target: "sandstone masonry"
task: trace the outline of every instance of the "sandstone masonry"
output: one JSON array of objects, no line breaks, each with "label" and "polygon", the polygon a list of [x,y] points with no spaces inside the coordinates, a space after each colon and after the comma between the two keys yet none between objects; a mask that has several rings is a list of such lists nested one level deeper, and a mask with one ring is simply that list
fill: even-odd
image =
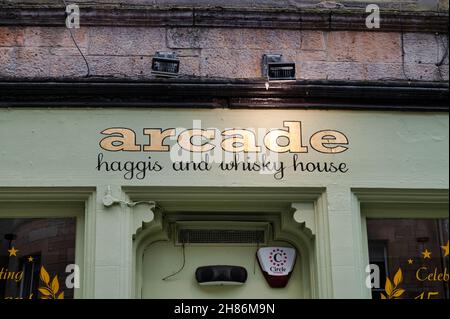
[{"label": "sandstone masonry", "polygon": [[[282,53],[287,60],[297,62],[297,79],[362,80],[409,80],[438,81],[449,80],[448,57],[445,53],[448,43],[448,35],[423,33],[377,32],[250,29],[240,28],[157,28],[134,27],[83,27],[72,31],[79,47],[88,61],[92,76],[145,79],[151,78],[150,69],[152,57],[157,50],[172,50],[177,52],[181,60],[181,75],[189,77],[240,78],[261,78],[261,56],[265,53]],[[80,78],[86,76],[86,66],[72,40],[68,29],[61,27],[5,27],[0,27],[0,77],[13,78]],[[444,58],[442,65],[436,65]]]}]

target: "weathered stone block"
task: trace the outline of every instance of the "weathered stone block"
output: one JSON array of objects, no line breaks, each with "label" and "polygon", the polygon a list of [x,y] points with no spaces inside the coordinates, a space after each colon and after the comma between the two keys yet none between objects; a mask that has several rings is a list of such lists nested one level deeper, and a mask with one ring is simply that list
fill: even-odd
[{"label": "weathered stone block", "polygon": [[[73,41],[70,34],[69,29],[62,27],[26,27],[24,33],[25,31],[25,46],[30,47],[73,47],[74,45]],[[82,28],[78,29],[72,29],[72,33],[79,47],[87,47],[87,28]]]},{"label": "weathered stone block", "polygon": [[201,48],[201,40],[203,29],[197,28],[168,28],[167,31],[167,46],[172,49],[180,49],[197,48]]},{"label": "weathered stone block", "polygon": [[323,31],[302,31],[302,38],[301,49],[304,50],[325,50],[326,48],[325,38],[324,33]]},{"label": "weathered stone block", "polygon": [[202,50],[202,54],[200,66],[200,73],[202,76],[217,77],[253,78],[257,77],[261,77],[261,53],[257,51],[227,49],[221,50],[208,49]]},{"label": "weathered stone block", "polygon": [[9,77],[14,76],[14,71],[16,59],[15,58],[15,53],[16,49],[12,47],[0,47],[0,77]]},{"label": "weathered stone block", "polygon": [[200,57],[180,57],[180,75],[182,76],[189,75],[187,76],[192,75],[199,76],[200,74]]},{"label": "weathered stone block", "polygon": [[50,61],[49,57],[50,55],[49,48],[37,47],[17,47],[16,50],[16,54],[14,57],[14,66],[12,70],[15,77],[47,77],[49,74]]},{"label": "weathered stone block", "polygon": [[340,31],[338,32],[330,32],[328,35],[327,44],[329,59],[329,61],[356,62],[401,62],[401,41],[400,34],[396,33],[370,32],[356,32]]},{"label": "weathered stone block", "polygon": [[355,62],[332,62],[327,64],[327,79],[332,80],[365,80],[367,77],[367,71],[364,64]]},{"label": "weathered stone block", "polygon": [[307,62],[300,62],[297,66],[297,77],[298,79],[307,80],[315,80],[326,79],[327,77],[327,66],[326,62],[318,62],[320,63],[314,62],[309,61]]},{"label": "weathered stone block", "polygon": [[365,80],[367,76],[367,71],[364,64],[355,62],[302,62],[300,65],[299,75],[298,75],[300,79],[309,80]]},{"label": "weathered stone block", "polygon": [[129,72],[133,74],[134,74],[138,77],[144,79],[148,79],[152,77],[151,73],[152,57],[153,56],[136,56],[132,58],[132,71]]},{"label": "weathered stone block", "polygon": [[131,28],[121,27],[117,28],[101,27],[90,28],[89,37],[89,47],[88,51],[90,55],[105,55],[109,56],[118,55],[153,55],[156,51],[167,50],[166,43],[166,33],[164,28]]},{"label": "weathered stone block", "polygon": [[302,35],[300,31],[294,30],[252,29],[234,29],[232,30],[228,30],[228,39],[236,39],[236,41],[230,41],[231,48],[232,47],[243,49],[263,50],[272,51],[268,53],[276,53],[283,50],[300,50],[302,43]]},{"label": "weathered stone block", "polygon": [[401,63],[370,63],[366,64],[367,72],[367,80],[405,80],[405,76],[404,76]]},{"label": "weathered stone block", "polygon": [[408,79],[418,80],[425,81],[448,81],[448,67],[441,67],[439,73],[439,68],[434,64],[405,64],[405,72]]},{"label": "weathered stone block", "polygon": [[24,29],[19,27],[0,27],[0,47],[18,46],[22,46],[24,43]]},{"label": "weathered stone block", "polygon": [[307,61],[327,61],[327,55],[326,51],[310,51],[308,50],[304,51],[302,50],[297,53],[296,61],[298,62]]},{"label": "weathered stone block", "polygon": [[62,77],[83,77],[87,75],[87,67],[81,55],[53,55],[51,58],[51,62],[49,70],[49,76],[61,78]]},{"label": "weathered stone block", "polygon": [[444,53],[444,44],[448,46],[448,39],[443,39],[436,35],[427,33],[407,33],[403,35],[404,48],[405,52],[405,63],[417,63],[422,64],[437,63],[441,58]]},{"label": "weathered stone block", "polygon": [[208,29],[188,28],[170,28],[167,33],[168,45],[172,49],[183,48],[204,48],[208,49],[215,48],[242,49],[274,50],[293,49],[300,49],[301,45],[301,32],[296,30],[280,30],[258,29],[237,29],[215,28]]},{"label": "weathered stone block", "polygon": [[89,56],[88,59],[92,75],[97,76],[123,77],[131,76],[132,77],[137,75],[132,73],[133,67],[133,57],[125,56]]}]

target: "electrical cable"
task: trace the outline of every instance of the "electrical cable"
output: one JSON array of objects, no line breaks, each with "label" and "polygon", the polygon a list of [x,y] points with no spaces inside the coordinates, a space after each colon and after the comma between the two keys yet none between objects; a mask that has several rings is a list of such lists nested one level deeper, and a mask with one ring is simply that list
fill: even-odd
[{"label": "electrical cable", "polygon": [[[82,57],[85,63],[87,70],[85,77],[89,77],[91,76],[90,71],[90,67],[88,62],[85,56],[82,52],[75,38],[71,29],[70,28],[66,28],[68,29],[72,40],[75,46]],[[62,0],[63,3],[66,8],[67,8],[67,4],[66,4],[65,0]],[[67,16],[67,11],[66,13],[66,18]]]},{"label": "electrical cable", "polygon": [[164,281],[168,280],[168,279],[173,277],[180,273],[185,267],[186,262],[185,247],[185,243],[182,243],[182,256],[183,260],[181,268],[172,274],[167,276],[161,279]]},{"label": "electrical cable", "polygon": [[256,263],[258,262],[257,259],[258,258],[257,255],[258,251],[260,247],[259,245],[259,241],[257,241],[256,252],[254,257],[253,272],[254,276],[256,273]]},{"label": "electrical cable", "polygon": [[[439,67],[443,65],[446,58],[447,58],[448,54],[449,47],[448,42],[446,43],[439,34],[436,34],[436,42],[439,38],[441,42],[445,51],[442,57],[439,62],[435,63],[437,64],[435,65]],[[438,55],[439,53],[439,42],[438,44]]]},{"label": "electrical cable", "polygon": [[441,36],[437,33],[436,32],[435,37],[437,48],[437,58],[439,58],[440,48],[440,46],[439,39],[444,49],[445,50],[443,55],[439,61],[434,65],[436,65],[440,81],[444,81],[444,77],[442,73],[441,67],[444,63],[444,62],[448,55],[448,43],[447,41],[447,46]]}]

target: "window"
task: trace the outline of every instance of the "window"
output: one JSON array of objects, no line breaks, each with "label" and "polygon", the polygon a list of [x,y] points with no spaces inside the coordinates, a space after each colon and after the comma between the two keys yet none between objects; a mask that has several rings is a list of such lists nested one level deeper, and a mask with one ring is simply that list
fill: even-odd
[{"label": "window", "polygon": [[0,218],[0,299],[7,298],[13,298],[34,299],[46,297],[52,297],[68,299],[74,297],[74,289],[66,286],[66,277],[71,274],[66,272],[66,267],[75,262],[76,218]]},{"label": "window", "polygon": [[370,263],[377,265],[381,275],[380,278],[380,287],[373,287],[373,295],[381,296],[378,295],[384,291],[387,269],[388,268],[387,261],[387,241],[369,241],[369,247]]},{"label": "window", "polygon": [[378,299],[383,297],[388,297],[407,299],[449,299],[449,293],[448,279],[449,275],[448,265],[449,239],[449,230],[448,219],[367,219],[367,231],[369,243],[369,262],[378,266],[380,277],[380,287],[373,288],[372,293],[373,298]]}]

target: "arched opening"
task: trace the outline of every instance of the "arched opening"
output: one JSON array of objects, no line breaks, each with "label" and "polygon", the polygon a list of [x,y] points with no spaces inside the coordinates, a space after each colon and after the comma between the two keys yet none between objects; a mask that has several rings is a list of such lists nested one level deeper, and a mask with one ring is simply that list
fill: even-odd
[{"label": "arched opening", "polygon": [[[141,298],[220,298],[226,299],[241,298],[310,298],[314,296],[314,272],[311,266],[314,262],[313,253],[313,239],[303,227],[286,227],[287,217],[295,224],[291,214],[287,212],[267,215],[260,215],[241,213],[237,219],[235,214],[212,214],[204,215],[182,214],[165,214],[161,212],[156,214],[154,221],[137,234],[134,241],[136,266],[136,295]],[[283,288],[271,288],[266,280],[257,259],[257,250],[263,247],[293,247],[296,252],[296,260],[288,284]],[[246,269],[247,279],[243,285],[200,285],[196,279],[195,274],[197,267],[219,265],[239,266]]]}]

